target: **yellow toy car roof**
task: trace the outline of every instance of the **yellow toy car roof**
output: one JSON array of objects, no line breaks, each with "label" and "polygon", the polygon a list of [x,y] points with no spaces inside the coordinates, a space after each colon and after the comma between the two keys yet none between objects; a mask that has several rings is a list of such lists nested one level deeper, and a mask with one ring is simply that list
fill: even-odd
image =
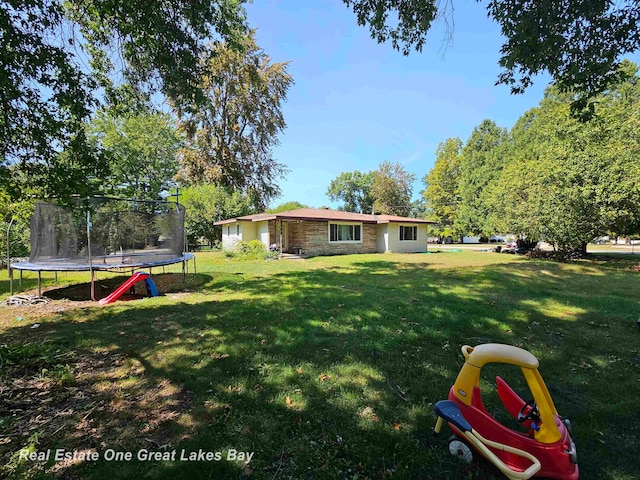
[{"label": "yellow toy car roof", "polygon": [[486,363],[505,363],[531,369],[537,369],[539,365],[538,359],[534,355],[527,351],[517,347],[503,344],[488,344],[483,344],[476,347],[465,346],[461,349],[467,362],[481,369]]}]

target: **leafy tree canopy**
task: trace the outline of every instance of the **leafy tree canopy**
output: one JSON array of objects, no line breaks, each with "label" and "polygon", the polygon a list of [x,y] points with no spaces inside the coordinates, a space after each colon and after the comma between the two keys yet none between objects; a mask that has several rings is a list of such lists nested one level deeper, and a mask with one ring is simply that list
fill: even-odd
[{"label": "leafy tree canopy", "polygon": [[348,212],[371,213],[374,200],[371,194],[371,188],[374,177],[374,172],[369,172],[363,173],[359,171],[354,171],[350,172],[344,172],[331,181],[330,185],[327,191],[327,196],[333,201],[343,201],[344,203],[340,209]]},{"label": "leafy tree canopy", "polygon": [[106,193],[135,198],[157,199],[162,191],[169,189],[178,168],[176,155],[181,144],[181,140],[176,130],[174,122],[168,115],[151,112],[118,116],[102,112],[93,121],[90,129],[93,136],[105,152],[109,161],[109,173],[103,189]]},{"label": "leafy tree canopy", "polygon": [[255,212],[249,199],[238,191],[231,191],[222,187],[210,184],[201,184],[180,189],[179,201],[186,207],[185,228],[188,240],[190,245],[196,245],[200,238],[205,238],[212,247],[215,242],[220,240],[221,234],[221,227],[212,225],[216,221],[250,214]]},{"label": "leafy tree canopy", "polygon": [[[544,71],[550,73],[560,90],[574,92],[573,107],[580,110],[590,105],[588,101],[618,82],[622,72],[618,69],[622,56],[640,49],[640,10],[637,0],[605,1],[545,0],[491,0],[486,2],[488,16],[500,25],[505,41],[501,49],[500,65],[503,69],[496,82],[509,85],[513,93],[520,93],[530,85],[534,76]],[[379,42],[390,41],[394,48],[407,55],[413,49],[420,52],[425,45],[427,33],[435,21],[444,19],[449,30],[447,36],[453,35],[453,2],[433,0],[342,0],[355,12],[359,25],[368,26],[372,37]]]},{"label": "leafy tree canopy", "polygon": [[[597,236],[608,233],[619,234],[637,233],[640,229],[640,168],[637,161],[640,150],[637,112],[640,107],[640,79],[635,75],[597,99],[601,106],[596,117],[587,123],[579,122],[569,114],[573,97],[553,87],[549,88],[539,106],[523,115],[511,132],[510,139],[506,143],[504,168],[488,195],[497,228],[521,234],[533,239],[546,239],[562,252],[583,252],[587,243]],[[628,62],[622,66],[630,72],[638,69]]]},{"label": "leafy tree canopy", "polygon": [[291,201],[282,203],[275,207],[267,210],[268,213],[277,213],[304,208],[309,208],[308,206],[297,201]]},{"label": "leafy tree canopy", "polygon": [[460,202],[456,212],[455,229],[463,234],[491,234],[491,227],[488,223],[490,212],[486,199],[487,191],[496,180],[502,168],[503,159],[499,149],[507,137],[506,129],[498,127],[494,121],[486,119],[474,129],[470,137],[463,147],[460,160],[460,171],[459,192]]},{"label": "leafy tree canopy", "polygon": [[226,43],[214,44],[203,66],[205,73],[202,78],[201,86],[206,97],[196,112],[182,111],[179,121],[180,129],[186,136],[188,146],[182,151],[180,178],[187,183],[209,182],[244,192],[259,210],[263,210],[270,200],[280,195],[280,189],[276,182],[286,173],[287,169],[272,157],[272,148],[278,144],[278,135],[286,126],[281,108],[293,79],[287,71],[287,63],[272,63],[270,58],[257,46],[253,32],[243,40],[241,51]]},{"label": "leafy tree canopy", "polygon": [[413,189],[412,184],[415,180],[415,175],[406,171],[400,163],[385,161],[379,165],[378,169],[374,173],[374,177],[371,189],[371,194],[374,199],[374,208],[376,213],[383,214],[406,216],[410,214],[413,207],[411,199]]},{"label": "leafy tree canopy", "polygon": [[206,45],[214,37],[232,42],[246,30],[244,13],[239,0],[177,0],[158,2],[130,1],[105,2],[96,0],[8,0],[0,5],[0,160],[1,179],[11,181],[6,169],[12,167],[13,187],[36,193],[62,196],[72,193],[91,193],[91,178],[100,177],[106,169],[106,160],[86,136],[85,123],[100,103],[123,110],[146,103],[153,92],[160,91],[182,109],[193,108],[199,101],[198,84],[202,74],[202,59],[207,53]]},{"label": "leafy tree canopy", "polygon": [[422,179],[425,186],[422,194],[429,212],[429,219],[436,221],[440,226],[440,233],[447,235],[457,235],[452,230],[460,201],[459,194],[460,170],[460,159],[462,147],[462,141],[457,138],[450,138],[439,144],[436,153],[436,159],[433,169]]}]

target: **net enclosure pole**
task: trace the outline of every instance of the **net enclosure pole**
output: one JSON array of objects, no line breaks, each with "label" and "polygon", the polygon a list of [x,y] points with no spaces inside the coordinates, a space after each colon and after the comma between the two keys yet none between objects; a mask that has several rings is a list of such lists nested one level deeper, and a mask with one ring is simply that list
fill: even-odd
[{"label": "net enclosure pole", "polygon": [[87,214],[86,216],[87,220],[86,224],[87,232],[87,246],[88,252],[89,268],[91,280],[91,288],[90,286],[91,294],[91,299],[96,302],[95,291],[95,278],[92,264],[91,241],[91,215],[90,210],[91,209],[87,208]]},{"label": "net enclosure pole", "polygon": [[10,232],[14,219],[12,217],[7,228],[7,264],[8,274],[10,282],[10,295],[13,295],[13,278],[11,266],[10,245]]}]

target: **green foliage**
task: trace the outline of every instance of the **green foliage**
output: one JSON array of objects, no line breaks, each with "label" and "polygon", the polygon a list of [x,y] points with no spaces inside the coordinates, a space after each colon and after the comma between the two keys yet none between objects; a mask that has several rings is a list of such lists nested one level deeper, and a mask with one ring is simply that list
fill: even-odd
[{"label": "green foliage", "polygon": [[415,175],[407,172],[399,162],[393,163],[386,161],[379,165],[379,167],[374,173],[374,178],[371,188],[371,194],[374,199],[374,204],[375,212],[381,214],[408,216],[412,206],[411,198],[412,192],[412,184],[415,179]]},{"label": "green foliage", "polygon": [[0,256],[2,260],[0,264],[4,264],[6,261],[7,250],[6,249],[6,235],[9,228],[10,238],[9,237],[10,253],[11,258],[28,256],[30,248],[30,217],[33,212],[34,207],[33,200],[13,201],[7,192],[0,189],[0,237],[3,241],[0,244]]},{"label": "green foliage", "polygon": [[489,188],[497,179],[502,168],[503,160],[499,149],[507,137],[506,130],[499,127],[491,120],[484,120],[480,125],[476,127],[462,149],[460,160],[460,167],[459,194],[460,200],[454,224],[455,230],[463,234],[493,234],[490,222],[490,211],[487,198]]},{"label": "green foliage", "polygon": [[394,49],[401,51],[404,55],[408,55],[413,47],[417,51],[421,51],[426,41],[426,34],[439,13],[438,9],[439,5],[435,0],[421,0],[406,2],[395,0],[380,0],[375,2],[368,0],[343,0],[346,5],[352,8],[357,17],[358,25],[363,26],[369,25],[371,37],[380,43],[390,40]]},{"label": "green foliage", "polygon": [[500,66],[505,69],[497,81],[510,86],[513,92],[520,93],[532,83],[532,77],[544,71],[550,73],[560,91],[573,93],[571,105],[573,112],[586,111],[587,115],[593,112],[594,104],[590,101],[617,84],[626,77],[619,67],[622,56],[636,51],[640,46],[640,37],[637,26],[640,14],[636,1],[628,0],[617,2],[579,2],[564,0],[525,3],[494,0],[488,3],[488,14],[500,24],[502,33],[507,39],[501,50]]},{"label": "green foliage", "polygon": [[493,212],[494,224],[500,231],[511,231],[532,238],[544,238],[565,254],[584,251],[585,245],[595,237],[609,233],[618,234],[637,233],[640,229],[640,170],[637,160],[640,150],[637,122],[637,112],[640,107],[640,86],[635,76],[599,99],[598,115],[588,122],[580,122],[571,116],[570,110],[573,96],[561,93],[555,86],[548,89],[540,106],[526,113],[513,128],[504,149],[506,164],[498,180],[487,194]]},{"label": "green foliage", "polygon": [[333,201],[343,201],[344,203],[340,209],[347,212],[368,213],[372,212],[374,200],[371,193],[371,189],[374,177],[374,172],[369,172],[363,173],[359,171],[343,172],[339,176],[332,180],[326,194]]},{"label": "green foliage", "polygon": [[438,226],[433,232],[446,235],[456,235],[452,228],[455,221],[460,198],[459,193],[460,171],[460,158],[462,147],[462,141],[457,137],[448,139],[439,144],[436,153],[436,160],[434,166],[428,174],[424,176],[423,181],[425,188],[422,194],[427,206],[429,219],[438,222]]},{"label": "green foliage", "polygon": [[220,240],[221,234],[221,227],[212,225],[216,221],[241,216],[253,213],[252,207],[248,198],[237,191],[233,192],[221,187],[210,184],[200,184],[180,189],[180,196],[179,201],[186,207],[185,228],[189,244],[193,246],[198,245],[200,238],[205,238],[212,247],[215,242]]},{"label": "green foliage", "polygon": [[146,199],[158,199],[161,192],[168,189],[177,171],[177,153],[180,146],[180,138],[172,120],[168,115],[156,112],[148,112],[118,116],[105,112],[100,112],[89,127],[93,137],[105,151],[109,160],[109,174],[106,179],[104,192],[129,198]]},{"label": "green foliage", "polygon": [[0,372],[10,366],[20,366],[32,370],[39,370],[45,368],[54,368],[61,365],[67,354],[57,345],[50,343],[14,343],[0,345]]},{"label": "green foliage", "polygon": [[259,240],[253,240],[249,241],[238,241],[231,250],[225,250],[224,254],[226,258],[232,258],[245,260],[256,259],[264,259],[270,256],[264,244]]},{"label": "green foliage", "polygon": [[308,206],[297,201],[289,201],[291,202],[286,202],[279,205],[273,208],[267,210],[267,213],[277,213],[304,208],[309,208]]},{"label": "green foliage", "polygon": [[74,193],[85,195],[93,193],[96,183],[91,179],[101,179],[107,172],[107,163],[100,150],[86,137],[85,124],[97,106],[102,103],[120,111],[133,109],[147,103],[152,93],[158,90],[183,109],[197,104],[201,96],[197,87],[201,73],[199,62],[211,38],[221,37],[235,43],[234,37],[246,30],[243,8],[238,0],[149,2],[105,2],[94,0],[33,0],[4,2],[0,8],[0,57],[2,76],[2,100],[0,104],[0,177],[17,192],[64,196]]},{"label": "green foliage", "polygon": [[[505,42],[501,48],[499,64],[505,70],[498,76],[498,82],[510,86],[513,93],[520,93],[533,83],[533,77],[545,71],[549,72],[561,91],[573,91],[572,107],[575,112],[586,112],[587,116],[593,112],[593,103],[589,101],[624,79],[624,72],[619,70],[620,60],[625,54],[636,52],[640,47],[640,37],[637,26],[640,19],[640,11],[635,0],[625,0],[618,2],[602,2],[561,0],[524,2],[500,0],[491,0],[487,2],[487,14],[500,25]],[[405,1],[397,0],[342,0],[355,12],[359,26],[368,26],[372,37],[380,43],[390,41],[393,47],[407,56],[413,48],[419,52],[425,44],[428,31],[437,20],[443,21],[446,29],[443,45],[451,41],[454,24],[453,3],[434,0]]]},{"label": "green foliage", "polygon": [[294,79],[287,71],[288,63],[272,63],[270,58],[256,45],[255,36],[252,31],[243,41],[242,50],[235,49],[232,44],[224,43],[212,45],[208,57],[201,66],[205,72],[200,86],[207,96],[197,110],[179,110],[180,119],[179,125],[187,140],[187,147],[182,151],[180,177],[188,183],[208,182],[244,192],[258,210],[263,210],[270,200],[280,195],[280,189],[276,182],[287,172],[287,168],[272,157],[272,148],[278,144],[278,135],[287,126],[280,108]]},{"label": "green foliage", "polygon": [[37,452],[37,447],[40,442],[40,434],[37,432],[33,432],[29,437],[26,444],[12,454],[8,462],[0,467],[0,471],[7,475],[7,478],[28,478],[31,476],[29,471],[31,466],[29,461],[20,458],[20,452],[25,451],[28,455]]}]

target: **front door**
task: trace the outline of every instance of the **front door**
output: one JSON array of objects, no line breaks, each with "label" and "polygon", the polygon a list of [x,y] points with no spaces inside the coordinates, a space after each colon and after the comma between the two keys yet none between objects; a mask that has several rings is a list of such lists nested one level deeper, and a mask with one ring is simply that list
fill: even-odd
[{"label": "front door", "polygon": [[286,222],[280,221],[280,225],[281,229],[278,233],[278,243],[280,243],[280,238],[282,238],[282,250],[283,252],[287,252],[289,248],[288,233],[288,222]]}]

